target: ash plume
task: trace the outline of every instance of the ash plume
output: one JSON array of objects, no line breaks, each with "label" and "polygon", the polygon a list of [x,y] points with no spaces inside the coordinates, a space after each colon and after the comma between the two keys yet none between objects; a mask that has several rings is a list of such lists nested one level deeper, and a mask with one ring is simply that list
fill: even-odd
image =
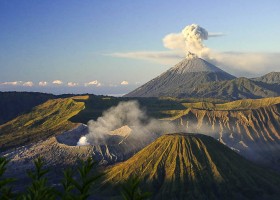
[{"label": "ash plume", "polygon": [[88,143],[94,145],[98,144],[98,145],[106,143],[106,139],[109,137],[111,132],[115,130],[124,126],[129,126],[132,130],[131,134],[135,137],[139,137],[139,140],[146,138],[150,136],[150,134],[161,134],[169,132],[175,131],[175,126],[172,124],[167,122],[154,119],[148,117],[145,111],[141,110],[138,101],[129,101],[127,102],[121,102],[116,106],[109,109],[104,112],[102,116],[95,121],[91,119],[88,123],[88,128],[89,132],[86,136],[81,137],[77,145],[87,145]]}]

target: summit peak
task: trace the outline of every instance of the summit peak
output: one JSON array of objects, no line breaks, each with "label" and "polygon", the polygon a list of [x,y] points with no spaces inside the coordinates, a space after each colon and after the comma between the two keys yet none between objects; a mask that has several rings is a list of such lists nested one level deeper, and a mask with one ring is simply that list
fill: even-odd
[{"label": "summit peak", "polygon": [[197,72],[224,72],[224,71],[212,64],[201,58],[200,58],[194,54],[188,54],[186,58],[180,62],[170,69],[172,71],[176,71],[176,73],[182,74],[186,73]]},{"label": "summit peak", "polygon": [[186,58],[190,60],[193,59],[198,58],[198,56],[196,54],[189,52],[186,54]]}]

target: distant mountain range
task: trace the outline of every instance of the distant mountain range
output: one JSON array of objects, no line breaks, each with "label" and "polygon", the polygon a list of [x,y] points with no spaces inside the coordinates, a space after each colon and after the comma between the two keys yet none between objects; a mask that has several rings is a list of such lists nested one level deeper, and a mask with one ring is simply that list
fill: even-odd
[{"label": "distant mountain range", "polygon": [[[108,184],[113,186],[123,182],[129,177],[135,176],[140,178],[145,189],[153,194],[152,199],[250,199],[277,199],[280,194],[278,186],[280,183],[280,178],[279,174],[274,173],[257,166],[240,156],[229,148],[208,136],[196,134],[175,133],[177,134],[169,134],[162,136],[129,159],[106,170],[103,183],[105,187]],[[112,186],[109,191],[105,188],[104,196],[108,198],[113,196]]]},{"label": "distant mountain range", "polygon": [[249,98],[276,97],[280,95],[280,72],[273,72],[258,78],[254,78],[250,79],[245,77],[237,78],[220,69],[214,65],[198,57],[195,56],[190,58],[186,58],[159,76],[155,78],[131,92],[125,95],[125,97],[158,97],[195,98],[214,98],[226,100],[233,100]]}]

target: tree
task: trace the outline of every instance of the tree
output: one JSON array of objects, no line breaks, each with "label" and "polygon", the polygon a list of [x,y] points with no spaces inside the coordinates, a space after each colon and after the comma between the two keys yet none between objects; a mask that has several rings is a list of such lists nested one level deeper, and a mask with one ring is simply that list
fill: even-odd
[{"label": "tree", "polygon": [[122,194],[123,199],[126,200],[143,200],[148,199],[151,195],[151,193],[147,192],[142,192],[139,186],[140,184],[140,180],[139,178],[134,176],[134,177],[129,178],[123,187]]}]

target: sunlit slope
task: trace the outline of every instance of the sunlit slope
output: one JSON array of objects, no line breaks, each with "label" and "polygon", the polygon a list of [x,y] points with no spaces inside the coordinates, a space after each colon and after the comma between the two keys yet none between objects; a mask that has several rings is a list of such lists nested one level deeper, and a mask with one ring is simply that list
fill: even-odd
[{"label": "sunlit slope", "polygon": [[22,114],[27,113],[31,111],[33,107],[37,106],[45,102],[50,99],[54,99],[58,97],[57,96],[50,94],[41,93],[35,92],[0,92],[0,125],[1,125],[9,121]]},{"label": "sunlit slope", "polygon": [[276,98],[271,98],[253,99],[249,99],[239,100],[221,104],[216,104],[209,102],[203,102],[187,103],[183,103],[184,106],[188,108],[204,109],[213,110],[238,110],[255,109],[272,105],[279,104],[280,102],[280,97],[274,97]]},{"label": "sunlit slope", "polygon": [[76,100],[82,102],[85,104],[85,109],[83,110],[78,114],[72,118],[71,119],[72,122],[77,122],[86,124],[89,120],[95,120],[99,117],[102,116],[102,113],[107,110],[114,106],[116,106],[121,102],[134,101],[138,101],[139,104],[141,109],[145,110],[148,116],[156,118],[160,118],[170,116],[165,114],[164,115],[163,111],[178,109],[185,109],[185,108],[181,103],[176,101],[177,100],[170,99],[148,98],[135,98],[115,97],[101,96],[89,95],[89,98],[84,100]]},{"label": "sunlit slope", "polygon": [[0,147],[4,149],[28,143],[39,140],[45,139],[50,136],[72,128],[76,125],[67,120],[80,112],[84,107],[84,102],[77,102],[71,98],[65,98],[63,99],[58,99],[50,100],[34,108],[30,113],[22,115],[0,126]]},{"label": "sunlit slope", "polygon": [[116,185],[124,181],[131,176],[138,176],[143,182],[142,186],[153,193],[153,199],[262,199],[267,198],[272,199],[276,199],[280,193],[279,188],[280,180],[280,176],[269,171],[258,167],[245,159],[227,147],[208,136],[203,135],[181,134],[169,134],[161,137],[128,160],[122,163],[116,165],[106,171],[104,184],[111,184]]},{"label": "sunlit slope", "polygon": [[170,114],[174,117],[168,118],[183,127],[188,132],[196,132],[209,135],[217,139],[228,146],[233,148],[241,154],[252,160],[262,163],[275,169],[280,170],[280,97],[275,98],[269,98],[254,100],[243,100],[235,101],[223,104],[213,104],[208,102],[188,103],[183,103],[187,110],[181,111],[170,111]]}]

